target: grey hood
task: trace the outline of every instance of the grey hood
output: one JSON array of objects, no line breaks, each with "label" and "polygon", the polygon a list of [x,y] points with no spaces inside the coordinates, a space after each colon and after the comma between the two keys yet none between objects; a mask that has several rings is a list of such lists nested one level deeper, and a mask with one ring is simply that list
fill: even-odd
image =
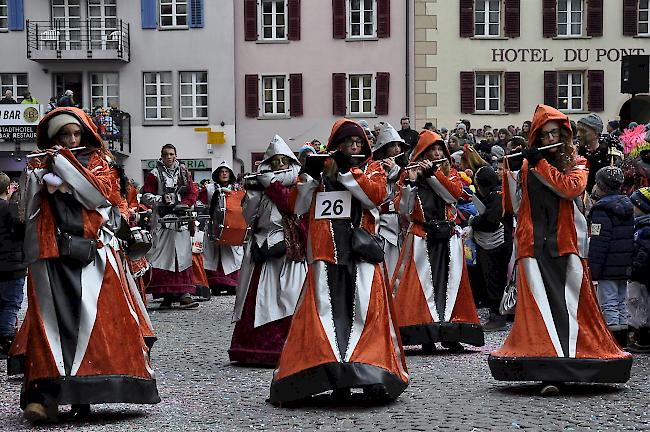
[{"label": "grey hood", "polygon": [[267,171],[271,171],[271,167],[269,162],[272,157],[276,155],[282,155],[287,156],[291,159],[289,167],[292,171],[277,174],[273,176],[276,181],[280,181],[283,185],[288,186],[293,185],[295,182],[301,167],[300,163],[293,152],[282,138],[276,134],[270,143],[258,168],[258,172]]},{"label": "grey hood", "polygon": [[236,182],[236,177],[233,170],[232,169],[227,163],[224,159],[216,168],[212,173],[212,180],[216,183],[218,183],[217,174],[220,168],[224,167],[228,169],[230,171],[230,175],[229,184],[232,184]]},{"label": "grey hood", "polygon": [[402,147],[408,147],[403,138],[400,137],[398,133],[393,126],[388,123],[384,123],[377,137],[375,144],[372,149],[373,153],[379,150],[388,144],[392,142],[399,142]]}]

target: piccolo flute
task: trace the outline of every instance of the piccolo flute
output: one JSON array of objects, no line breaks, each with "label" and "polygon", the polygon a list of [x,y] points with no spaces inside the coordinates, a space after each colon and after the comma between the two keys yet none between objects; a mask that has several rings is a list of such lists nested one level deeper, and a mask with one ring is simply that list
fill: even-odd
[{"label": "piccolo flute", "polygon": [[269,171],[259,172],[251,174],[244,176],[244,179],[250,179],[265,174],[277,174],[292,171],[292,169],[290,168],[286,168],[288,169],[284,169],[275,171]]},{"label": "piccolo flute", "polygon": [[[47,152],[43,152],[41,153],[29,154],[25,157],[27,158],[31,158],[40,157],[48,155],[48,153]],[[87,147],[83,146],[81,147],[77,147],[69,149],[69,150],[74,151],[78,151],[83,150]]]},{"label": "piccolo flute", "polygon": [[[414,164],[404,167],[405,171],[406,170],[414,169],[420,167],[419,162]],[[441,159],[433,160],[430,162],[436,163],[440,163],[448,160],[447,158],[443,158]]]},{"label": "piccolo flute", "polygon": [[[554,144],[538,148],[538,150],[545,150],[557,147],[562,145],[565,143],[558,143]],[[516,152],[518,153],[513,153],[509,155],[506,155],[505,158],[507,159],[515,157],[522,156],[523,154],[523,152]]]},{"label": "piccolo flute", "polygon": [[384,161],[390,159],[394,160],[395,159],[405,154],[403,153],[405,152],[402,152],[398,154],[397,155],[388,157],[381,160]]}]

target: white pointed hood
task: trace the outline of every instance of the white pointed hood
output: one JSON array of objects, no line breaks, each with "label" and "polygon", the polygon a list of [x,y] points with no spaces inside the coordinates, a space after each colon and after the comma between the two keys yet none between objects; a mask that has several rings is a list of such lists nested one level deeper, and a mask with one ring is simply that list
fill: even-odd
[{"label": "white pointed hood", "polygon": [[401,138],[396,130],[393,126],[386,122],[381,129],[377,137],[376,142],[372,149],[373,153],[377,151],[386,145],[392,142],[399,142],[402,147],[407,147],[405,140]]},{"label": "white pointed hood", "polygon": [[276,134],[270,143],[264,155],[264,159],[262,160],[261,165],[267,165],[270,158],[274,156],[279,154],[287,156],[293,159],[296,163],[300,164],[298,160],[293,152],[287,144],[280,136]]},{"label": "white pointed hood", "polygon": [[230,177],[229,184],[232,184],[236,182],[236,177],[233,170],[232,169],[224,159],[216,168],[212,173],[212,180],[216,183],[218,183],[217,174],[219,170],[219,169],[224,167],[228,169],[230,172]]}]

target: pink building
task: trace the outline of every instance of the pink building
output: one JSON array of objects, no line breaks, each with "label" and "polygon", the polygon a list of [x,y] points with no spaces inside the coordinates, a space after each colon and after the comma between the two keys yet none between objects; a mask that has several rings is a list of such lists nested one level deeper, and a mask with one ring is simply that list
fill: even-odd
[{"label": "pink building", "polygon": [[407,60],[412,49],[407,46],[407,2],[384,0],[334,0],[330,1],[270,0],[235,0],[235,59],[237,156],[248,172],[277,132],[296,151],[307,141],[314,139],[326,143],[333,122],[342,116],[366,120],[371,128],[380,121],[387,121],[399,128],[400,118],[408,113],[407,78],[409,71]]}]

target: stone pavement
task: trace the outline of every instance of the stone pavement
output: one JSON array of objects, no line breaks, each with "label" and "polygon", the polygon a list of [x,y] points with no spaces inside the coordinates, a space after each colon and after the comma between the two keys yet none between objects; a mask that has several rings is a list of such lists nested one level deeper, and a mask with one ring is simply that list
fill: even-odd
[{"label": "stone pavement", "polygon": [[[486,360],[488,353],[499,346],[505,336],[504,332],[487,334],[486,346],[470,353],[421,356],[414,349],[407,358],[412,383],[393,404],[377,407],[333,404],[327,397],[319,397],[308,406],[288,409],[276,408],[266,403],[272,370],[230,366],[227,355],[232,329],[230,319],[234,296],[220,296],[192,311],[156,311],[152,304],[151,316],[158,338],[152,356],[162,403],[154,406],[120,405],[94,405],[92,417],[82,423],[63,418],[60,424],[46,430],[112,431],[175,430],[181,431],[210,430],[220,431],[261,430],[377,431],[382,430],[426,431],[431,430],[493,431],[500,430],[650,430],[650,417],[647,396],[650,392],[648,377],[650,356],[636,356],[630,381],[623,386],[572,385],[560,396],[543,398],[538,396],[539,385],[500,383],[491,378]],[[0,431],[30,430],[23,421],[18,403],[21,380],[5,378],[6,364],[0,361]]]}]

